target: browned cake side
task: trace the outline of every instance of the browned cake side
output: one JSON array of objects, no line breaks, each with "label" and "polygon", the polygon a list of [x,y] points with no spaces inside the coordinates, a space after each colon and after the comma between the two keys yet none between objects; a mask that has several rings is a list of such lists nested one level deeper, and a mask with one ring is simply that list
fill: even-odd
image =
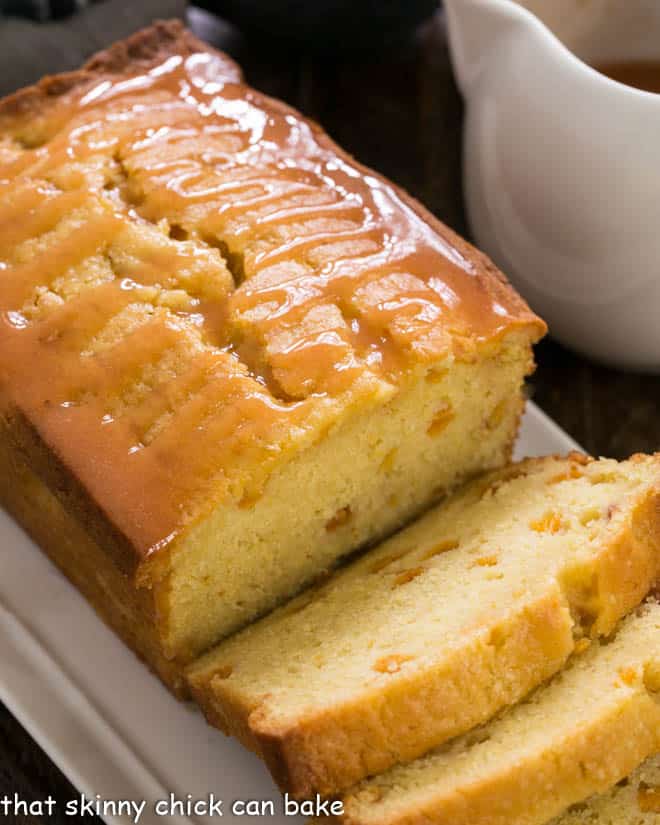
[{"label": "browned cake side", "polygon": [[9,513],[21,524],[40,547],[85,596],[98,613],[134,652],[152,668],[175,695],[186,699],[188,692],[179,666],[163,656],[154,618],[155,607],[150,589],[135,588],[130,577],[119,569],[112,559],[91,537],[78,520],[68,513],[60,501],[26,463],[24,456],[14,447],[6,430],[0,424],[0,500]]}]

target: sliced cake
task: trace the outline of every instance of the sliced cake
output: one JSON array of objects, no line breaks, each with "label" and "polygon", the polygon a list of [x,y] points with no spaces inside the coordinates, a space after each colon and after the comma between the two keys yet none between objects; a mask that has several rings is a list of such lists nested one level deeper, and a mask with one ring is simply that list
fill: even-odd
[{"label": "sliced cake", "polygon": [[190,667],[188,677],[193,693],[212,724],[235,736],[264,758],[280,787],[297,795],[330,794],[397,763],[408,761],[489,719],[560,669],[578,644],[611,632],[620,618],[640,603],[660,574],[660,456],[638,456],[621,463],[573,454],[565,458],[530,459],[479,478],[409,528],[284,607],[225,642]]},{"label": "sliced cake", "polygon": [[[421,759],[363,783],[344,797],[343,823],[359,825],[541,825],[575,803],[607,790],[634,771],[646,758],[660,752],[660,605],[653,601],[625,620],[615,637],[606,643],[593,642],[587,651],[579,655],[553,681],[495,721]],[[643,793],[642,804],[648,808],[653,802],[653,796]]]},{"label": "sliced cake", "polygon": [[[179,691],[181,666],[219,639],[291,595],[356,548],[391,532],[463,479],[508,460],[523,404],[522,382],[532,367],[531,346],[546,330],[491,263],[396,187],[352,160],[301,114],[247,87],[237,66],[174,23],[160,23],[96,56],[80,71],[51,78],[0,102],[0,435],[7,488],[2,497],[100,611]],[[55,538],[66,521],[83,537],[73,545]],[[52,495],[42,529],[26,516]]]},{"label": "sliced cake", "polygon": [[606,792],[597,795],[582,803],[575,804],[564,814],[552,822],[551,825],[660,825],[660,754],[649,759],[629,777],[620,781]]}]

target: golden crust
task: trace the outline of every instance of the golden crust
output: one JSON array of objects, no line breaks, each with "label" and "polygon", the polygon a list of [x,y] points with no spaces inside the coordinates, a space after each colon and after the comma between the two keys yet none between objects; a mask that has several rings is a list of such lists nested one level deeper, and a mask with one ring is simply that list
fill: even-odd
[{"label": "golden crust", "polygon": [[0,422],[0,502],[66,576],[84,595],[101,618],[160,678],[176,697],[183,699],[189,696],[182,667],[164,657],[154,621],[155,608],[153,590],[135,588],[129,577],[122,573],[78,521],[71,515],[26,462],[24,454],[14,445],[6,428]]},{"label": "golden crust", "polygon": [[[516,766],[515,771],[503,771],[439,801],[429,800],[416,809],[379,818],[378,825],[507,825],[544,822],[561,807],[567,808],[573,802],[603,791],[626,776],[660,746],[657,735],[653,736],[653,727],[660,723],[657,707],[645,694],[639,694],[619,707],[609,718],[596,720],[592,725],[579,727],[573,736],[565,740],[556,754],[543,753]],[[348,825],[375,825],[375,821],[353,812],[349,802],[340,821]],[[587,766],[581,774],[580,765]]]},{"label": "golden crust", "polygon": [[362,783],[344,797],[344,814],[337,819],[349,825],[507,825],[541,825],[574,804],[608,790],[660,749],[660,713],[655,682],[647,676],[660,664],[660,636],[658,604],[652,600],[624,622],[609,645],[597,644],[583,655],[575,657],[562,675],[537,691],[525,705],[515,707],[470,738],[455,742],[446,753],[436,752],[414,764]]},{"label": "golden crust", "polygon": [[[295,725],[281,726],[269,718],[269,710],[253,707],[225,688],[221,676],[209,681],[188,677],[191,692],[212,725],[235,737],[264,760],[280,788],[299,798],[307,798],[315,793],[333,795],[366,775],[379,773],[392,765],[392,754],[396,754],[397,761],[407,762],[437,744],[438,727],[428,728],[426,741],[422,745],[424,720],[441,717],[451,720],[450,729],[466,730],[497,712],[504,701],[513,701],[556,672],[565,662],[573,649],[570,617],[561,593],[557,590],[544,595],[507,624],[500,625],[499,630],[508,637],[505,649],[500,649],[495,663],[492,647],[478,638],[468,647],[458,647],[450,662],[424,669],[386,691],[375,689],[335,708],[300,718]],[[494,671],[508,674],[506,697],[482,690],[494,677]]]},{"label": "golden crust", "polygon": [[[173,55],[186,55],[209,50],[209,46],[194,36],[178,19],[154,21],[153,25],[137,32],[124,40],[115,43],[92,56],[81,69],[45,77],[32,86],[23,88],[0,100],[0,129],[10,128],[13,120],[23,120],[42,116],[45,110],[58,98],[80,86],[86,86],[98,81],[99,75],[134,74],[136,69],[147,69],[159,64]],[[223,54],[229,72],[233,72],[238,80],[243,76],[240,67]]]},{"label": "golden crust", "polygon": [[18,455],[22,455],[29,464],[30,469],[50,490],[54,491],[66,513],[81,525],[92,541],[101,548],[116,567],[119,574],[134,580],[136,569],[136,555],[129,539],[107,515],[98,501],[90,497],[84,487],[65,461],[60,460],[52,451],[33,422],[17,408],[7,409],[2,417],[4,436],[8,444],[12,444]]},{"label": "golden crust", "polygon": [[594,796],[585,802],[573,806],[549,825],[657,825],[660,821],[660,753],[649,759],[635,772],[603,793]]}]

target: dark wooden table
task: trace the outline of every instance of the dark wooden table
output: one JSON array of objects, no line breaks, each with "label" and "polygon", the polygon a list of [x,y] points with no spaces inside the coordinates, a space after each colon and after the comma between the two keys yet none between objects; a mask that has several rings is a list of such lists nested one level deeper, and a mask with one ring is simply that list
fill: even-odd
[{"label": "dark wooden table", "polygon": [[[423,26],[414,40],[387,54],[370,53],[358,56],[311,57],[244,38],[236,30],[196,11],[190,19],[197,32],[233,55],[242,65],[251,84],[291,103],[321,123],[340,144],[365,163],[381,171],[410,191],[446,223],[468,236],[461,195],[460,172],[461,103],[451,76],[442,18],[438,18]],[[621,458],[635,451],[660,450],[660,378],[621,373],[592,364],[548,339],[537,348],[538,369],[529,386],[535,401],[591,453]],[[24,800],[43,799],[50,793],[61,803],[77,794],[65,778],[4,708],[0,707],[0,797],[17,792]],[[38,817],[7,817],[9,825],[40,822]],[[43,822],[69,823],[73,820],[60,814]]]}]

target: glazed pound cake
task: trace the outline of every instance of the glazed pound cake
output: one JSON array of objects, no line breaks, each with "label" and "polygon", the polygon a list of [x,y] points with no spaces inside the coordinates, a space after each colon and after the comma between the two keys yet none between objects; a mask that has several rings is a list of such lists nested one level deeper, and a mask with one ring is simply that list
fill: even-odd
[{"label": "glazed pound cake", "polygon": [[[647,758],[660,752],[660,604],[652,601],[627,620],[607,644],[595,642],[548,685],[498,719],[422,759],[365,782],[345,797],[343,822],[356,825],[542,825],[573,804],[603,792],[635,770]],[[651,805],[650,793],[644,801]]]},{"label": "glazed pound cake", "polygon": [[263,756],[280,787],[302,797],[318,792],[329,795],[398,762],[405,762],[482,723],[558,671],[578,645],[612,631],[618,620],[642,601],[660,575],[660,456],[637,456],[623,463],[575,455],[526,460],[475,480],[422,519],[321,584],[225,642],[190,667],[188,674],[193,694],[211,722]]},{"label": "glazed pound cake", "polygon": [[[299,590],[349,552],[394,530],[461,480],[507,461],[521,412],[523,379],[532,367],[531,346],[546,330],[491,263],[394,186],[349,158],[320,129],[293,110],[246,87],[238,67],[173,23],[161,23],[98,55],[80,72],[53,77],[0,102],[0,374],[3,498],[101,612],[178,690],[180,666],[230,632]],[[71,532],[82,537],[71,544],[55,537]]]},{"label": "glazed pound cake", "polygon": [[578,803],[570,808],[565,814],[554,820],[551,825],[660,825],[660,753],[648,760],[629,777],[620,781],[606,792],[595,796],[583,803]]}]

